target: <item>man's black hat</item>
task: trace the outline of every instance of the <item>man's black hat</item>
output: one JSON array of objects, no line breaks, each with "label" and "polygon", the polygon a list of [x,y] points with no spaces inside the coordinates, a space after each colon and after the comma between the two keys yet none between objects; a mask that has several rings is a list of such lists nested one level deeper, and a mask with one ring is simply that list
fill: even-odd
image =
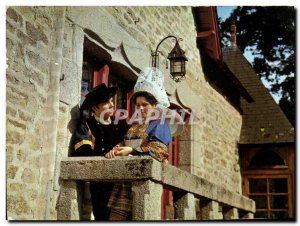
[{"label": "man's black hat", "polygon": [[88,109],[101,103],[105,103],[106,102],[112,97],[115,95],[118,89],[117,87],[112,87],[108,88],[104,83],[102,83],[91,90],[85,97],[85,99],[80,108],[81,111]]}]

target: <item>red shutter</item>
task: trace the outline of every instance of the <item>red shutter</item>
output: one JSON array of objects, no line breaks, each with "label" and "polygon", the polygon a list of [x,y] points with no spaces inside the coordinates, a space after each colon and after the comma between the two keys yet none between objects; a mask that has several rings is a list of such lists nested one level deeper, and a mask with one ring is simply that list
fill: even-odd
[{"label": "red shutter", "polygon": [[173,160],[172,165],[176,166],[177,168],[179,164],[179,137],[177,136],[175,137],[174,137],[172,141],[173,151]]},{"label": "red shutter", "polygon": [[132,103],[131,99],[134,93],[132,89],[131,92],[130,90],[127,94],[127,109],[128,115],[127,122],[128,122],[132,115],[134,111],[134,105]]},{"label": "red shutter", "polygon": [[108,65],[104,65],[100,70],[96,71],[96,70],[94,71],[93,86],[94,87],[103,83],[104,83],[108,86],[109,69],[109,66]]}]

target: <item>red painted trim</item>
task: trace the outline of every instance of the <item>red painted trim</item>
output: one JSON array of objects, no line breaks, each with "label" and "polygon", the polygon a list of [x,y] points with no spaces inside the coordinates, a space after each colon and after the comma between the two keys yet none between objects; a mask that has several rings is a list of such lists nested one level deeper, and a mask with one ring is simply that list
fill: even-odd
[{"label": "red painted trim", "polygon": [[197,33],[197,39],[199,39],[201,43],[201,45],[205,48],[207,52],[212,58],[217,60],[221,60],[222,54],[219,37],[219,32],[217,16],[216,7],[212,6],[213,7],[206,7],[202,6],[204,7],[197,7],[197,17],[196,19],[199,23],[199,30]]},{"label": "red painted trim", "polygon": [[118,97],[117,99],[117,94],[113,97],[114,107],[114,112],[116,112],[117,108],[117,101]]},{"label": "red painted trim", "polygon": [[109,67],[108,65],[104,65],[100,70],[96,71],[94,71],[93,83],[93,87],[97,87],[96,86],[101,84],[104,83],[108,86],[109,71]]},{"label": "red painted trim", "polygon": [[[178,167],[179,163],[179,137],[177,136],[173,138],[171,143],[168,146],[168,160],[169,164],[173,165],[177,167]],[[165,219],[166,215],[165,217],[166,206],[168,205],[171,205],[173,202],[173,192],[167,189],[163,189],[163,192],[161,206],[162,206],[161,211],[161,219]]]},{"label": "red painted trim", "polygon": [[216,59],[221,60],[222,55],[220,43],[219,36],[219,32],[218,23],[216,7],[210,7],[212,12],[213,29],[215,33],[214,36],[214,41],[215,47],[214,52],[215,50],[214,55]]},{"label": "red painted trim", "polygon": [[134,107],[132,103],[131,99],[134,93],[132,89],[131,92],[130,90],[127,94],[127,108],[128,116],[127,120],[129,120],[131,117],[134,111]]},{"label": "red painted trim", "polygon": [[173,140],[168,146],[168,163],[172,165],[173,165],[173,148],[174,144],[173,146]]},{"label": "red painted trim", "polygon": [[173,140],[174,144],[174,154],[173,165],[177,167],[178,167],[179,163],[179,137],[177,136],[175,137],[174,138],[174,142]]},{"label": "red painted trim", "polygon": [[93,88],[100,84],[100,79],[101,75],[100,71],[94,71],[93,80]]}]

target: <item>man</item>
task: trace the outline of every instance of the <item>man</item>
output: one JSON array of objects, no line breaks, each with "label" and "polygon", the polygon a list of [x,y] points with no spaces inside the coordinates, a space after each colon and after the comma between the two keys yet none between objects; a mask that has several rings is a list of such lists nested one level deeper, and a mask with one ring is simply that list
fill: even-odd
[{"label": "man", "polygon": [[[81,118],[84,110],[90,110],[89,116],[86,120],[82,120],[76,131],[73,135],[71,143],[71,156],[103,156],[119,143],[123,141],[124,136],[127,130],[127,126],[125,121],[120,121],[119,125],[114,125],[112,117],[114,112],[113,96],[118,92],[116,87],[107,88],[105,84],[101,84],[89,92],[80,108]],[[113,184],[109,183],[90,182],[90,189],[93,212],[95,220],[108,220],[110,212],[107,204]]]}]

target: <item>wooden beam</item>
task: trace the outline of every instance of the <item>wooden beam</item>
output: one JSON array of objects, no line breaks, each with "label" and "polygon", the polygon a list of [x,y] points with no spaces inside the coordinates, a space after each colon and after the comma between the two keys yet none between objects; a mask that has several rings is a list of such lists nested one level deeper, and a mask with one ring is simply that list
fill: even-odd
[{"label": "wooden beam", "polygon": [[215,31],[213,30],[207,30],[209,31],[205,31],[197,32],[197,38],[204,39],[209,37],[215,35]]}]

